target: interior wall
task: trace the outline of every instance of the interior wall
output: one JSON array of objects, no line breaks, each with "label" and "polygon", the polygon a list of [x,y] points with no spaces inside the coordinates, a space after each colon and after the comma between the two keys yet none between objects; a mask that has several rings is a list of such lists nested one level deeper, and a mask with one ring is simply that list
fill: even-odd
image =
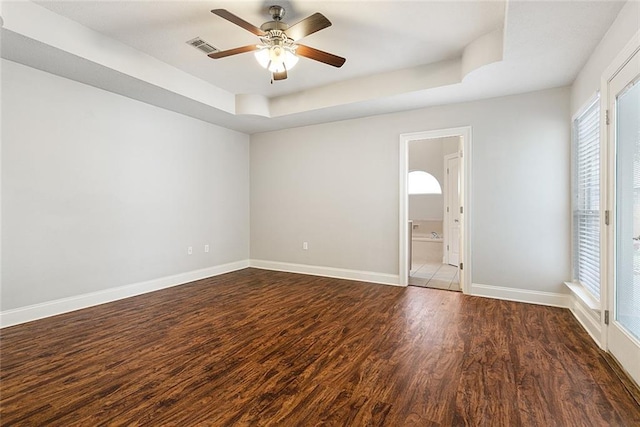
[{"label": "interior wall", "polygon": [[[458,148],[459,137],[447,137],[424,140],[409,141],[409,156],[408,163],[409,171],[420,170],[428,172],[436,178],[444,192],[444,156],[456,152]],[[443,194],[415,194],[409,195],[408,208],[410,220],[442,220],[444,215],[444,198]]]},{"label": "interior wall", "polygon": [[600,88],[602,75],[607,67],[611,64],[616,56],[640,29],[640,1],[629,0],[623,7],[617,17],[588,60],[577,76],[572,86],[571,95],[571,111],[573,116]]},{"label": "interior wall", "polygon": [[[246,135],[8,61],[2,59],[2,311],[107,289],[246,259],[249,254],[249,139]],[[187,255],[187,246],[193,246],[193,255]],[[210,245],[210,252],[204,253],[204,244]]]},{"label": "interior wall", "polygon": [[[470,221],[472,228],[471,248],[473,267],[472,282],[497,286],[554,292],[566,292],[562,284],[570,275],[569,143],[570,139],[569,88],[561,88],[513,96],[258,134],[251,135],[251,258],[255,259],[341,268],[398,275],[399,181],[399,134],[471,125],[473,132]],[[308,241],[308,250],[302,250],[302,241]]]}]

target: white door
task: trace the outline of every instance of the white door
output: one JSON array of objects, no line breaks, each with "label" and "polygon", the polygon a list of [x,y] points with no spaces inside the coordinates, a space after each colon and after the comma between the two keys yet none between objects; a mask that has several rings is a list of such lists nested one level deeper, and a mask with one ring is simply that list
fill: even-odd
[{"label": "white door", "polygon": [[610,176],[613,180],[610,185],[611,233],[609,241],[613,250],[608,269],[612,272],[608,294],[609,324],[607,328],[607,345],[610,352],[637,383],[640,383],[640,55],[637,51],[609,83],[609,93],[608,107],[610,115],[609,135],[610,159]]},{"label": "white door", "polygon": [[445,236],[446,234],[445,263],[452,265],[459,266],[460,238],[460,178],[459,170],[460,160],[457,154],[445,157],[446,174],[445,175],[445,205],[446,225]]}]

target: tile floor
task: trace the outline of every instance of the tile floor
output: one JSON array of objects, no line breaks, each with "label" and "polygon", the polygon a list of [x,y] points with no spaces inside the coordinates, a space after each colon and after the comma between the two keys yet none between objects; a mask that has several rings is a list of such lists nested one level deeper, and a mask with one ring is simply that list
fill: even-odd
[{"label": "tile floor", "polygon": [[414,262],[410,273],[409,282],[409,286],[416,286],[455,291],[461,291],[459,280],[458,268],[451,265],[439,263],[429,263],[423,264]]}]

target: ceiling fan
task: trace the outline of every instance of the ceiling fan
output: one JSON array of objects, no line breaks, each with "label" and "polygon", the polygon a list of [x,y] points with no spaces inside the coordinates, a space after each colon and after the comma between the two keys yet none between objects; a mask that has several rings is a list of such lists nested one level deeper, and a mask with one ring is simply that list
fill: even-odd
[{"label": "ceiling fan", "polygon": [[211,12],[241,27],[257,36],[262,44],[254,44],[227,50],[214,52],[207,56],[216,59],[222,58],[233,55],[254,51],[256,59],[262,67],[268,69],[272,74],[272,80],[283,80],[287,78],[287,71],[294,67],[300,56],[324,63],[339,68],[345,63],[346,59],[333,54],[297,43],[300,39],[332,25],[328,19],[320,13],[316,13],[291,26],[281,21],[285,14],[285,8],[275,5],[268,8],[273,20],[266,22],[259,28],[224,9],[215,9]]}]

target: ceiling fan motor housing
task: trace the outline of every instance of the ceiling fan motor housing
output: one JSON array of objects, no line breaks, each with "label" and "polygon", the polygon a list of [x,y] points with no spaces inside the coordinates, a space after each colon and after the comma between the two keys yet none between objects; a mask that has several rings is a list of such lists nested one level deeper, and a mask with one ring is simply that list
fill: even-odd
[{"label": "ceiling fan motor housing", "polygon": [[284,31],[288,29],[289,25],[283,22],[274,20],[275,21],[268,21],[261,25],[260,29],[265,32],[268,32],[274,30]]}]

